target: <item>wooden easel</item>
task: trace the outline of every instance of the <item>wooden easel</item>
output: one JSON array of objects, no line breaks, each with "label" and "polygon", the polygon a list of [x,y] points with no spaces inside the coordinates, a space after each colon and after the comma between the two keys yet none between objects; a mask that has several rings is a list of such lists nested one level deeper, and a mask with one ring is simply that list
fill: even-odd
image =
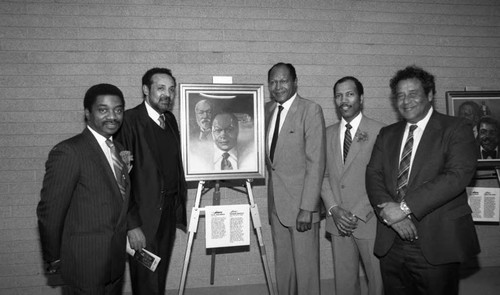
[{"label": "wooden easel", "polygon": [[[278,294],[277,292],[271,278],[269,265],[266,251],[262,236],[261,223],[257,205],[255,204],[251,185],[252,179],[247,179],[245,185],[250,207],[250,211],[254,228],[256,233],[265,274],[268,290],[270,295]],[[187,274],[192,248],[194,237],[198,226],[200,213],[204,212],[204,208],[200,208],[200,204],[205,182],[206,181],[199,181],[194,205],[192,209],[188,231],[188,241],[186,249],[180,284],[178,294],[183,295],[185,287]],[[216,179],[213,203],[215,206],[220,204],[220,181]],[[212,250],[211,282],[213,285],[215,254],[215,250]]]}]

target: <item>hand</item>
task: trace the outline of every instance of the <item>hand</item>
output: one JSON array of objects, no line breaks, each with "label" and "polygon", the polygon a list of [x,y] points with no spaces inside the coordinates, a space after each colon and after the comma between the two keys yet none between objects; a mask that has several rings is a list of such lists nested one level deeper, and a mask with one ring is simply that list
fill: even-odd
[{"label": "hand", "polygon": [[52,275],[53,274],[58,274],[60,271],[60,261],[59,259],[51,262],[46,263],[49,265],[46,268],[46,274]]},{"label": "hand", "polygon": [[400,203],[394,202],[387,202],[377,205],[377,207],[383,209],[379,212],[380,216],[386,224],[390,226],[406,218],[407,216],[400,208]]},{"label": "hand", "polygon": [[408,241],[412,242],[418,238],[417,230],[414,224],[411,219],[407,218],[393,224],[391,227],[395,230],[402,239]]},{"label": "hand", "polygon": [[299,232],[303,232],[311,229],[312,225],[312,211],[308,211],[306,210],[300,209],[296,222],[296,227]]},{"label": "hand", "polygon": [[331,210],[332,217],[335,224],[341,235],[342,236],[350,236],[357,227],[358,218],[351,213],[351,212],[346,210],[339,206],[334,206]]},{"label": "hand", "polygon": [[146,239],[140,227],[138,227],[128,231],[128,240],[129,238],[130,247],[134,250],[138,251],[146,247]]}]

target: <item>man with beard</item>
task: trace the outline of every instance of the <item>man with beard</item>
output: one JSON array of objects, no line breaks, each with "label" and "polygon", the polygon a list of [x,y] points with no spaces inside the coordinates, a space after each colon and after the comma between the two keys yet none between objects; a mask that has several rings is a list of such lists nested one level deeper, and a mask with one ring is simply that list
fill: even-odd
[{"label": "man with beard", "polygon": [[208,100],[204,99],[195,104],[195,111],[196,125],[191,132],[191,142],[198,141],[203,142],[208,140],[208,141],[212,140],[211,135],[212,120],[213,108],[212,103]]},{"label": "man with beard", "polygon": [[180,137],[177,123],[174,116],[170,111],[176,94],[176,82],[170,70],[165,68],[152,68],[145,73],[142,79],[143,103],[125,113],[123,125],[116,137],[133,155],[133,168],[130,175],[132,183],[131,202],[128,219],[129,230],[128,235],[131,248],[137,250],[144,248],[160,256],[161,260],[155,272],[151,271],[133,259],[130,259],[130,271],[133,294],[138,295],[164,294],[168,267],[176,233],[176,224],[186,227],[186,213],[185,206],[187,190],[181,160]]},{"label": "man with beard", "polygon": [[499,157],[498,149],[499,139],[499,130],[498,121],[493,118],[489,116],[485,116],[480,119],[477,125],[478,133],[477,140],[479,144],[480,152],[480,159],[498,159]]},{"label": "man with beard", "polygon": [[383,124],[367,117],[361,112],[364,100],[364,92],[363,85],[354,77],[346,76],[337,81],[334,86],[334,101],[342,121],[326,128],[326,168],[321,195],[329,216],[326,221],[326,230],[332,235],[331,239],[335,276],[335,294],[361,294],[359,271],[360,261],[368,282],[368,295],[379,295],[383,293],[379,262],[378,258],[373,255],[374,244],[376,231],[376,219],[366,191],[365,182],[366,165],[369,161],[375,140]]},{"label": "man with beard", "polygon": [[60,269],[61,275],[65,283],[63,294],[96,294],[117,295],[122,294],[122,281],[127,255],[125,251],[127,231],[127,213],[130,189],[127,165],[121,158],[124,151],[121,145],[113,141],[113,136],[118,130],[122,122],[125,104],[122,92],[115,85],[99,84],[88,89],[84,99],[85,119],[87,126],[82,133],[58,144],[50,151],[37,211],[43,257],[50,266],[47,272],[56,273]]}]

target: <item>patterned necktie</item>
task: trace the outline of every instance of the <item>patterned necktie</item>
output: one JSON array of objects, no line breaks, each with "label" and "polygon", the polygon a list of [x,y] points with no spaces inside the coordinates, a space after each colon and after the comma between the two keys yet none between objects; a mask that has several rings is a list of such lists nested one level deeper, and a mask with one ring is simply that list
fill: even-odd
[{"label": "patterned necktie", "polygon": [[403,200],[405,196],[409,178],[409,171],[411,160],[413,145],[414,140],[413,139],[413,133],[417,126],[418,125],[411,125],[409,131],[408,137],[404,146],[399,167],[397,182],[397,186],[398,200],[399,202]]},{"label": "patterned necktie", "polygon": [[117,183],[121,193],[123,199],[125,196],[125,190],[124,177],[122,177],[123,164],[120,160],[119,156],[113,143],[110,139],[106,139],[106,143],[110,149],[113,165],[115,177]]},{"label": "patterned necktie", "polygon": [[276,118],[275,126],[272,139],[270,150],[270,158],[272,162],[274,158],[274,154],[277,142],[279,132],[280,120],[280,115],[283,109],[283,106],[280,105],[278,111]]},{"label": "patterned necktie", "polygon": [[353,127],[348,123],[345,125],[346,129],[344,138],[343,153],[344,163],[345,163],[349,150],[350,147],[352,142],[352,138],[350,130]]},{"label": "patterned necktie", "polygon": [[164,114],[161,114],[158,119],[160,124],[160,127],[163,129],[165,129],[165,118]]},{"label": "patterned necktie", "polygon": [[221,170],[233,170],[232,164],[231,163],[228,159],[230,155],[226,152],[225,151],[222,155],[223,158],[221,162]]}]

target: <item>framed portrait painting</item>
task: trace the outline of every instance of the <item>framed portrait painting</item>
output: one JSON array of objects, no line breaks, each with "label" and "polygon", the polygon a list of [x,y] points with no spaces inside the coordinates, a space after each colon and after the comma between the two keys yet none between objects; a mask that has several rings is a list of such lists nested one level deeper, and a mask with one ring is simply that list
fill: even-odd
[{"label": "framed portrait painting", "polygon": [[265,178],[264,133],[264,102],[263,85],[255,84],[180,84],[180,106],[182,154],[186,180],[190,181],[205,180],[244,179]]},{"label": "framed portrait painting", "polygon": [[493,168],[500,165],[500,151],[499,147],[500,143],[500,91],[451,91],[446,92],[447,114],[465,118],[472,122],[472,129],[478,145],[478,168]]}]

